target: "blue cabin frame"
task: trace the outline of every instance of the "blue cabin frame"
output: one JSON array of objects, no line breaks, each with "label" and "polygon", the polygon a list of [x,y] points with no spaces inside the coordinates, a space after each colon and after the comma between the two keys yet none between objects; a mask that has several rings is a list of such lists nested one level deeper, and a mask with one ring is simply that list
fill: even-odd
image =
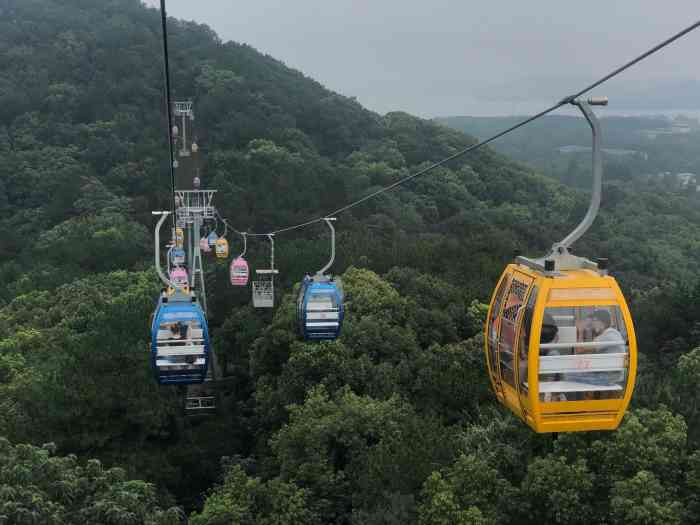
[{"label": "blue cabin frame", "polygon": [[[156,309],[151,327],[151,365],[158,383],[163,384],[192,384],[204,382],[208,370],[210,351],[210,340],[206,318],[200,305],[188,296],[187,300],[175,300],[162,295]],[[179,325],[175,329],[172,325]]]},{"label": "blue cabin frame", "polygon": [[307,276],[302,280],[297,303],[297,322],[300,335],[306,340],[334,340],[340,336],[344,317],[344,296],[341,283],[339,279],[334,280],[328,276],[321,276],[317,275],[312,278]]},{"label": "blue cabin frame", "polygon": [[171,264],[175,266],[184,266],[186,263],[186,253],[184,249],[180,248],[173,248],[170,254]]}]

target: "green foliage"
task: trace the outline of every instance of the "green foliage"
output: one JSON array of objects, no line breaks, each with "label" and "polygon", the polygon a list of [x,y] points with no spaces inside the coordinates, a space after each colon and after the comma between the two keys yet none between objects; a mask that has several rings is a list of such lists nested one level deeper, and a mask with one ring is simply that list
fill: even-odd
[{"label": "green foliage", "polygon": [[474,454],[462,454],[452,466],[440,472],[435,472],[427,479],[423,489],[424,502],[419,509],[419,523],[428,525],[448,523],[481,524],[507,523],[508,509],[513,504],[509,501],[517,494],[515,490],[485,459]]},{"label": "green foliage", "polygon": [[209,496],[201,513],[194,513],[189,522],[193,525],[225,525],[233,523],[243,525],[312,525],[320,522],[309,506],[309,491],[277,479],[264,482],[258,478],[249,478],[240,466],[236,465],[229,470],[222,485],[217,487]]},{"label": "green foliage", "polygon": [[175,525],[183,522],[182,511],[176,507],[164,508],[158,500],[154,486],[143,481],[129,480],[121,468],[105,469],[98,460],[91,460],[82,465],[75,456],[60,457],[54,455],[55,445],[47,444],[40,448],[29,445],[11,445],[5,438],[0,438],[0,518],[6,523],[88,524],[121,525],[133,524],[154,525]]},{"label": "green foliage", "polygon": [[425,412],[439,414],[448,422],[454,423],[465,420],[474,420],[481,407],[492,400],[483,355],[483,338],[477,337],[460,343],[441,346],[434,345],[419,353],[412,365],[414,381],[410,389],[410,397],[417,407]]},{"label": "green foliage", "polygon": [[695,451],[689,458],[685,481],[687,498],[686,500],[687,504],[685,511],[686,522],[691,523],[700,519],[700,451]]},{"label": "green foliage", "polygon": [[527,475],[523,481],[521,489],[524,501],[529,503],[524,510],[532,523],[547,523],[572,525],[588,523],[592,512],[592,495],[594,484],[594,478],[583,459],[573,464],[568,464],[565,458],[550,455],[542,458],[535,458],[528,467]]},{"label": "green foliage", "polygon": [[616,483],[612,492],[611,505],[611,522],[616,524],[647,525],[659,523],[674,525],[681,523],[683,507],[682,503],[673,499],[672,495],[665,489],[652,473],[642,470],[629,480],[620,481]]},{"label": "green foliage", "polygon": [[357,396],[348,389],[340,390],[332,400],[322,386],[311,390],[304,404],[290,406],[290,421],[273,437],[271,444],[279,465],[281,477],[311,490],[314,495],[314,503],[327,521],[346,519],[354,508],[372,509],[379,505],[385,505],[392,494],[410,494],[418,489],[436,461],[451,458],[450,441],[446,432],[435,422],[420,419],[409,404],[396,397],[383,401]]},{"label": "green foliage", "polygon": [[[0,312],[0,343],[5,351],[5,380],[0,387],[3,391],[3,402],[12,407],[11,416],[3,415],[2,432],[16,440],[33,441],[48,433],[63,448],[79,451],[94,450],[115,439],[140,441],[163,432],[174,409],[172,397],[158,390],[149,378],[147,321],[153,307],[152,298],[157,292],[153,273],[131,274],[123,271],[90,278],[60,287],[54,293],[36,292],[21,296]],[[17,367],[17,362],[23,362],[24,369]]]},{"label": "green foliage", "polygon": [[700,380],[700,348],[696,348],[691,351],[681,356],[678,361],[675,381],[673,385],[673,390],[675,394],[674,407],[678,412],[684,416],[688,424],[689,437],[695,445],[700,444],[700,394],[696,388]]}]

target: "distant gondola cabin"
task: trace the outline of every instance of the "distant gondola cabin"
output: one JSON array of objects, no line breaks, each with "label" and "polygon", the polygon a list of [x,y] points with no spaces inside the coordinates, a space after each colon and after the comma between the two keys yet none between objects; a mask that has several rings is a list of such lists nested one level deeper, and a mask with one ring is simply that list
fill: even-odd
[{"label": "distant gondola cabin", "polygon": [[215,248],[216,244],[216,243],[219,238],[215,231],[211,231],[207,237],[207,240],[210,248]]},{"label": "distant gondola cabin", "polygon": [[183,229],[179,227],[175,229],[175,246],[178,248],[183,248],[184,244],[184,233]]},{"label": "distant gondola cabin", "polygon": [[498,400],[537,432],[563,432],[593,430],[612,430],[618,427],[632,396],[636,374],[637,350],[633,324],[626,302],[614,278],[598,271],[584,269],[544,272],[519,264],[510,264],[503,273],[492,298],[485,328],[485,346],[488,371]]},{"label": "distant gondola cabin", "polygon": [[228,258],[229,252],[229,244],[227,240],[222,236],[217,239],[215,243],[215,254],[217,258],[223,259]]},{"label": "distant gondola cabin", "polygon": [[186,252],[181,248],[172,248],[171,255],[171,263],[175,266],[181,266],[186,264]]},{"label": "distant gondola cabin", "polygon": [[177,267],[172,269],[170,273],[170,280],[175,287],[181,289],[187,294],[189,282],[187,271],[181,267]]},{"label": "distant gondola cabin", "polygon": [[233,259],[230,265],[230,281],[233,286],[245,286],[248,284],[249,276],[249,266],[247,262],[243,257],[240,256],[234,259]]}]

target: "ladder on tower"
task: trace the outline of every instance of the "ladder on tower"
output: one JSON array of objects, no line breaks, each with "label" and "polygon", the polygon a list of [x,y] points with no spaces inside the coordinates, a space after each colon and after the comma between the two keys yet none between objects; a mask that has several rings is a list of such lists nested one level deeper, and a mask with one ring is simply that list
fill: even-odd
[{"label": "ladder on tower", "polygon": [[[185,397],[185,414],[189,416],[199,416],[210,415],[216,412],[217,404],[217,393],[212,387],[218,378],[218,365],[214,349],[210,346],[210,354],[209,365],[204,383],[188,385]],[[191,251],[191,286],[198,288],[198,294],[204,313],[208,313],[205,281],[199,239],[202,234],[202,226],[205,210],[201,208],[191,213],[191,221],[188,225],[188,229]]]}]

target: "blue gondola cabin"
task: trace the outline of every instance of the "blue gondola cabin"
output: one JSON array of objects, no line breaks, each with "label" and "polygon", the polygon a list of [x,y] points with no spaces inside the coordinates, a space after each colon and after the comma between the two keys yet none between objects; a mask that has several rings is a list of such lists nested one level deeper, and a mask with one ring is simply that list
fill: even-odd
[{"label": "blue gondola cabin", "polygon": [[156,378],[160,384],[185,384],[202,383],[206,378],[210,352],[210,342],[206,318],[199,304],[189,299],[185,300],[169,299],[161,296],[152,324],[151,361]]},{"label": "blue gondola cabin", "polygon": [[333,340],[340,336],[344,315],[343,295],[341,279],[332,279],[327,276],[317,275],[313,277],[306,276],[302,282],[298,298],[297,309],[298,324],[300,333],[305,340]]},{"label": "blue gondola cabin", "polygon": [[186,264],[186,253],[184,249],[175,247],[170,253],[171,261],[172,266],[182,266]]}]

